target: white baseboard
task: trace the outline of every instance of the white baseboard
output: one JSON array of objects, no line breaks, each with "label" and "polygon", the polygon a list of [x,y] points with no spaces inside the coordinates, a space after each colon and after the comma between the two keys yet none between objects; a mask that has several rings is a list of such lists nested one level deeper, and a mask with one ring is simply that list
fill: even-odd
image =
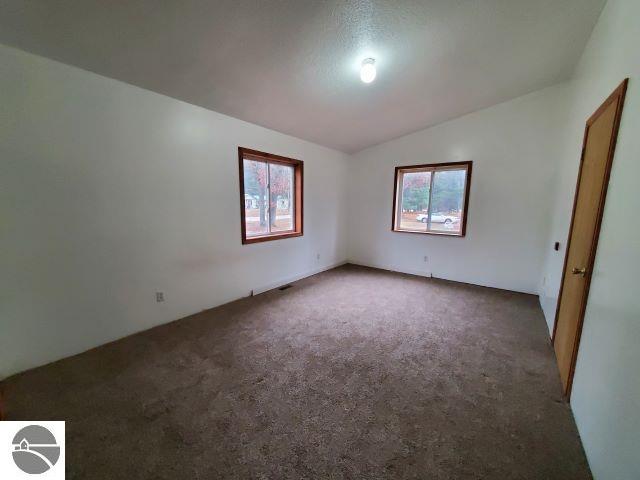
[{"label": "white baseboard", "polygon": [[544,315],[548,328],[550,337],[552,336],[555,320],[555,312],[557,303],[557,299],[550,298],[543,294],[540,294],[539,297],[540,305]]},{"label": "white baseboard", "polygon": [[349,262],[345,261],[335,263],[316,268],[294,276],[284,278],[274,282],[253,289],[253,295],[257,295],[265,292],[282,286],[325,271],[344,265]]},{"label": "white baseboard", "polygon": [[529,291],[511,288],[503,286],[488,283],[473,281],[465,279],[453,278],[446,276],[433,275],[433,272],[424,271],[402,268],[398,268],[397,266],[348,260],[347,263],[367,267],[380,269],[395,272],[419,276],[429,278],[435,278],[459,283],[463,283],[485,287],[533,295],[538,295],[537,291]]},{"label": "white baseboard", "polygon": [[380,269],[389,271],[402,273],[419,276],[425,277],[429,278],[432,277],[432,272],[428,271],[424,271],[409,269],[401,269],[395,266],[388,265],[375,263],[368,263],[357,261],[348,260],[346,263],[367,267]]}]

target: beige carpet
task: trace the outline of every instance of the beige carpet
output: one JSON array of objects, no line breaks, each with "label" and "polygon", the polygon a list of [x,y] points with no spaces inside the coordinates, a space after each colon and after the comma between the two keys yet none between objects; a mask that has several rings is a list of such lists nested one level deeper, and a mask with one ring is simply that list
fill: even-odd
[{"label": "beige carpet", "polygon": [[127,338],[11,378],[4,382],[8,419],[51,419],[67,421],[67,479],[385,479],[591,479],[570,409],[562,400],[559,379],[540,306],[533,296],[346,265],[295,283],[291,288],[237,301]]}]

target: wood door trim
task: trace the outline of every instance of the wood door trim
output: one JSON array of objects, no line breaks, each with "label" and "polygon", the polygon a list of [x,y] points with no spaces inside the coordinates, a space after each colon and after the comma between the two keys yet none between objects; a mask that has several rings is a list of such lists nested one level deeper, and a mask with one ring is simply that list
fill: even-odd
[{"label": "wood door trim", "polygon": [[584,133],[579,170],[576,185],[573,205],[565,255],[563,264],[562,277],[556,308],[552,338],[552,345],[555,340],[565,279],[568,259],[581,179],[583,171],[583,167],[589,128],[611,103],[617,102],[611,140],[607,157],[601,193],[598,206],[592,242],[586,269],[584,292],[578,318],[575,342],[573,346],[569,373],[565,395],[566,401],[570,399],[577,358],[590,286],[600,232],[606,198],[616,144],[628,82],[627,77],[609,96],[587,120]]}]

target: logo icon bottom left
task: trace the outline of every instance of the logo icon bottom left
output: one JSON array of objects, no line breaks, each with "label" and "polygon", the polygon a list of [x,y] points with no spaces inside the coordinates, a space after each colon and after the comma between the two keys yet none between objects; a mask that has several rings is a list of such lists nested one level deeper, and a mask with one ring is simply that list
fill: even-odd
[{"label": "logo icon bottom left", "polygon": [[28,425],[17,432],[13,439],[12,445],[13,447],[12,455],[16,466],[26,473],[31,474],[41,474],[47,472],[56,464],[60,457],[60,447],[52,433],[45,427],[38,425]]}]

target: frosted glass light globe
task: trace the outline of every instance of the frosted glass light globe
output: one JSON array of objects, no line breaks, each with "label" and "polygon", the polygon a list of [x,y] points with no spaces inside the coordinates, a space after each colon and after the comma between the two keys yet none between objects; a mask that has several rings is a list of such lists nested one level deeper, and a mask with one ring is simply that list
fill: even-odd
[{"label": "frosted glass light globe", "polygon": [[368,58],[363,60],[361,68],[360,75],[361,80],[365,83],[371,83],[376,77],[376,73],[375,60],[372,58]]}]

